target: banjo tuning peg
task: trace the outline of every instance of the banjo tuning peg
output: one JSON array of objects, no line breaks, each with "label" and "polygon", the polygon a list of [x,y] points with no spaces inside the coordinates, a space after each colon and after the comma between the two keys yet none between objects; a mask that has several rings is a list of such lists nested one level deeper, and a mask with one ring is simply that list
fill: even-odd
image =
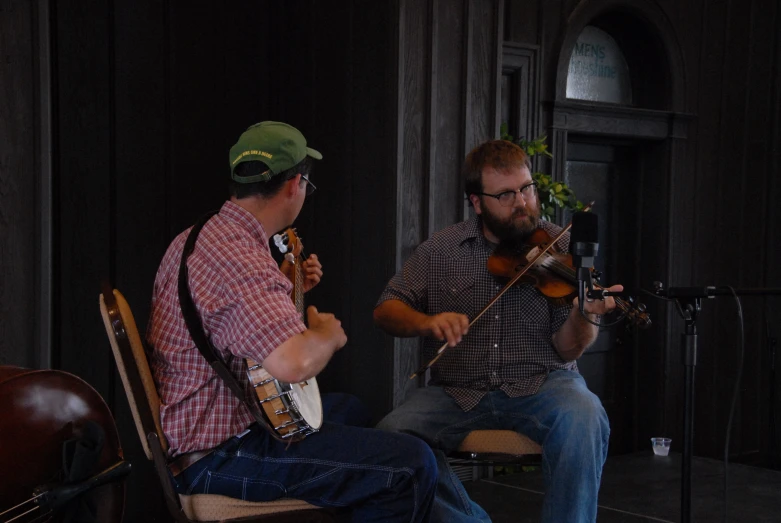
[{"label": "banjo tuning peg", "polygon": [[287,245],[286,245],[282,235],[278,234],[273,235],[273,240],[275,244],[280,251],[282,253],[286,253],[288,249]]}]

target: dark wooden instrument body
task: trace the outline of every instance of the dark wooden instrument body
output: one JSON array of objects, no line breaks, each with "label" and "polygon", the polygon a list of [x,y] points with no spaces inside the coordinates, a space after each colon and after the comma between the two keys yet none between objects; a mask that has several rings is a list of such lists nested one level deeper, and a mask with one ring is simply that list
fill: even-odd
[{"label": "dark wooden instrument body", "polygon": [[[524,245],[501,244],[489,258],[487,264],[488,271],[496,277],[511,279],[523,271],[528,270],[518,278],[518,283],[526,283],[536,286],[543,295],[559,304],[569,303],[578,294],[577,279],[571,254],[559,252],[554,243],[532,266],[527,268],[528,262],[527,256],[533,259],[538,249],[544,249],[554,241],[544,229],[537,229],[527,240]],[[645,306],[615,297],[616,307],[623,313],[630,323],[641,328],[648,328],[651,324],[650,316],[645,311]],[[594,287],[600,289],[605,288],[595,282]]]},{"label": "dark wooden instrument body", "polygon": [[[32,498],[36,487],[57,481],[63,465],[63,443],[72,438],[81,425],[89,420],[101,426],[105,433],[105,441],[95,471],[99,472],[122,460],[122,450],[112,414],[101,396],[85,381],[69,373],[55,370],[33,370],[9,366],[0,366],[0,403],[3,412],[0,418],[0,513]],[[116,481],[96,488],[85,494],[97,501],[97,522],[121,522],[124,505],[124,482]],[[55,514],[39,521],[59,521]],[[18,521],[33,521],[29,518]]]}]

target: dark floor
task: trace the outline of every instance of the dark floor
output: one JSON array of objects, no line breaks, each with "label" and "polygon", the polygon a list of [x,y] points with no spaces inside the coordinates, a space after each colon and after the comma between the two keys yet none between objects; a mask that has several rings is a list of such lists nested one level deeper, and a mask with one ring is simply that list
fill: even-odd
[{"label": "dark floor", "polygon": [[[681,455],[673,452],[669,457],[654,456],[652,451],[612,457],[607,460],[603,473],[599,502],[598,519],[599,523],[681,522]],[[495,523],[539,522],[544,489],[541,472],[537,470],[464,483],[471,497],[487,511]],[[729,482],[728,503],[729,523],[781,522],[781,472],[731,463],[728,469]],[[692,522],[719,523],[723,521],[724,501],[724,470],[722,461],[694,457],[692,464],[692,481],[691,502],[693,510]]]}]

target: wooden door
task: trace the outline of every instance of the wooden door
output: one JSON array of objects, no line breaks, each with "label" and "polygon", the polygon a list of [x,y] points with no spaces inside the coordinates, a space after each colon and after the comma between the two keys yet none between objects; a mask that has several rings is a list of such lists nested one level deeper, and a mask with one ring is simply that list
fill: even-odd
[{"label": "wooden door", "polygon": [[[605,286],[620,282],[632,292],[631,284],[636,278],[636,239],[638,235],[637,202],[638,195],[636,178],[638,155],[633,146],[602,142],[570,135],[564,178],[582,202],[595,202],[592,212],[599,216],[599,249],[594,266],[602,275],[601,281]],[[631,381],[633,370],[633,348],[636,330],[625,321],[610,327],[603,328],[597,340],[579,360],[578,366],[590,389],[601,398],[611,421],[611,453],[630,452],[633,417],[631,412],[633,388]],[[603,324],[618,320],[617,315],[608,315],[602,319]],[[566,212],[563,223],[571,221],[571,212]]]}]

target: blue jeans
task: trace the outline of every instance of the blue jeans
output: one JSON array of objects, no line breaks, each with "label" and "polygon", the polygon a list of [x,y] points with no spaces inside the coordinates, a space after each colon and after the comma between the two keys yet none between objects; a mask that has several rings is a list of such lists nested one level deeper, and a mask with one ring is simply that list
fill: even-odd
[{"label": "blue jeans", "polygon": [[596,521],[598,493],[603,465],[607,455],[609,435],[608,419],[599,399],[589,391],[581,375],[574,371],[560,370],[551,372],[538,392],[531,396],[511,398],[499,390],[488,392],[474,409],[464,412],[440,386],[430,386],[416,390],[406,402],[387,416],[378,424],[378,428],[417,436],[434,448],[439,468],[439,478],[431,521],[454,523],[461,522],[490,521],[485,511],[469,499],[460,482],[446,462],[445,453],[455,450],[470,431],[481,429],[502,429],[513,430],[526,435],[543,446],[542,467],[546,488],[542,518],[545,523],[575,523]]},{"label": "blue jeans", "polygon": [[324,394],[323,402],[325,421],[320,431],[299,442],[287,445],[276,440],[263,429],[254,424],[249,433],[229,439],[209,455],[189,467],[173,480],[175,488],[179,494],[218,494],[250,501],[270,501],[286,497],[303,500],[321,507],[351,507],[353,522],[427,522],[429,518],[436,488],[437,464],[430,448],[417,438],[402,434],[395,434],[359,426],[369,421],[365,409],[354,397],[343,394]]}]

